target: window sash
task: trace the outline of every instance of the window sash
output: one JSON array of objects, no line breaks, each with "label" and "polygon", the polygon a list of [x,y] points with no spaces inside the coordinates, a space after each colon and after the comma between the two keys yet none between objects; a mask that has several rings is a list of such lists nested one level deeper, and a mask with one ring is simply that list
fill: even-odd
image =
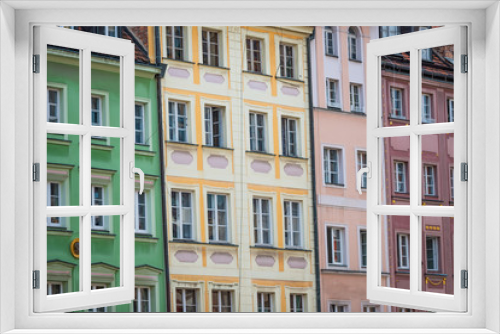
[{"label": "window sash", "polygon": [[454,99],[448,99],[448,122],[454,122]]},{"label": "window sash", "polygon": [[390,89],[391,95],[391,103],[392,109],[391,116],[395,118],[404,118],[403,110],[402,97],[402,90],[400,89],[392,88]]},{"label": "window sash", "polygon": [[356,33],[350,27],[348,35],[348,39],[349,59],[352,60],[358,60],[358,47],[357,42],[358,44],[358,39]]},{"label": "window sash", "polygon": [[171,196],[171,209],[172,217],[173,239],[186,239],[191,240],[194,238],[193,233],[193,215],[194,213],[193,208],[192,193],[188,192],[172,191]]},{"label": "window sash", "polygon": [[[356,172],[363,168],[367,167],[367,155],[366,151],[357,151],[357,158],[356,162],[357,166]],[[361,180],[361,188],[366,190],[367,186],[367,174],[363,173]]]},{"label": "window sash", "polygon": [[285,246],[288,248],[298,248],[302,247],[302,210],[300,202],[290,201],[284,201],[285,233]]},{"label": "window sash", "polygon": [[293,156],[293,157],[297,156],[297,138],[298,134],[297,127],[297,120],[283,117],[282,120],[282,148],[284,156]]},{"label": "window sash", "polygon": [[287,78],[295,78],[295,47],[292,45],[284,44],[280,44],[279,49],[280,47],[280,76]]},{"label": "window sash", "polygon": [[179,60],[185,60],[185,44],[184,27],[180,26],[166,26],[166,42],[167,58]]},{"label": "window sash", "polygon": [[148,219],[147,215],[148,209],[148,203],[146,191],[141,194],[137,191],[135,193],[135,231],[138,232],[143,233],[148,231]]},{"label": "window sash", "polygon": [[[176,312],[198,312],[198,304],[197,289],[176,288],[176,297],[178,303],[177,302],[176,308]],[[189,304],[188,303],[189,300],[192,300],[193,302]]]},{"label": "window sash", "polygon": [[325,28],[325,54],[331,56],[337,56],[337,49],[336,32],[332,30],[334,29],[329,28]]},{"label": "window sash", "polygon": [[140,313],[147,312],[151,312],[151,288],[149,287],[136,287],[135,290],[135,297],[133,301],[133,311],[136,312]]},{"label": "window sash", "polygon": [[335,266],[344,265],[346,264],[345,251],[346,253],[345,244],[345,228],[333,227],[329,226],[327,229],[327,257],[328,265]]},{"label": "window sash", "polygon": [[426,260],[427,270],[434,271],[438,271],[439,269],[439,238],[437,237],[426,237]]},{"label": "window sash", "polygon": [[173,101],[168,102],[169,109],[169,139],[173,141],[183,142],[187,142],[188,115],[187,114],[187,104]]},{"label": "window sash", "polygon": [[135,107],[135,143],[138,144],[145,144],[145,106],[142,104],[137,104],[136,102]]},{"label": "window sash", "polygon": [[366,230],[360,230],[360,267],[362,268],[366,268],[367,264],[367,234]]},{"label": "window sash", "polygon": [[202,52],[203,64],[213,66],[217,66],[217,67],[221,66],[220,61],[220,34],[219,32],[202,29]]},{"label": "window sash", "polygon": [[213,290],[212,293],[212,312],[233,312],[233,310],[232,291],[228,290]]},{"label": "window sash", "polygon": [[[60,100],[61,102],[60,94],[60,90],[58,89],[48,88],[47,91],[47,122],[58,123],[62,122],[61,121],[61,111],[60,105],[61,107]],[[55,93],[55,99],[52,99],[52,98]]]},{"label": "window sash", "polygon": [[341,156],[342,154],[340,149],[324,148],[324,159],[325,181],[326,184],[341,185],[343,186],[341,178],[341,171],[343,167],[341,164]]},{"label": "window sash", "polygon": [[338,86],[338,81],[336,80],[327,80],[327,88],[328,106],[331,107],[340,107],[339,103],[340,103],[339,99]]},{"label": "window sash", "polygon": [[266,126],[265,117],[263,114],[255,113],[249,113],[249,118],[250,146],[250,151],[266,152]]},{"label": "window sash", "polygon": [[305,312],[304,303],[304,295],[300,294],[290,294],[290,312]]},{"label": "window sash", "polygon": [[409,269],[409,236],[408,234],[398,234],[397,236],[398,248],[398,268],[403,269]]},{"label": "window sash", "polygon": [[395,181],[396,187],[395,192],[400,193],[407,193],[407,184],[406,177],[407,163],[405,162],[395,162],[395,173],[396,183]]},{"label": "window sash", "polygon": [[[94,206],[101,206],[105,204],[105,191],[104,187],[98,186],[92,186],[92,198],[91,205]],[[105,217],[100,215],[95,215],[91,217],[92,226],[92,229],[105,229]]]},{"label": "window sash", "polygon": [[330,312],[335,312],[335,313],[339,312],[342,313],[350,311],[348,305],[344,304],[341,304],[331,303],[329,309]]},{"label": "window sash", "polygon": [[[272,226],[271,205],[271,201],[267,199],[258,198],[254,198],[253,201],[254,235],[254,241],[256,245],[273,245],[272,236]],[[267,221],[267,228],[265,225],[265,221]]]},{"label": "window sash", "polygon": [[350,87],[350,95],[351,111],[354,112],[363,112],[361,100],[361,85],[351,84]]},{"label": "window sash", "polygon": [[227,195],[219,194],[210,194],[210,192],[207,196],[207,210],[209,238],[210,241],[221,242],[225,243],[229,242],[229,220],[228,216],[229,212],[228,205],[228,200]]},{"label": "window sash", "polygon": [[263,63],[262,58],[263,55],[262,50],[262,42],[260,39],[252,38],[246,38],[246,48],[247,66],[247,70],[252,72],[261,73],[263,72],[262,63]]},{"label": "window sash", "polygon": [[437,195],[436,186],[436,168],[435,166],[425,165],[424,168],[425,191],[425,195],[431,196],[435,196]]},{"label": "window sash", "polygon": [[425,123],[433,123],[436,121],[432,118],[433,116],[432,107],[431,100],[432,102],[430,95],[426,94],[422,94],[422,122]]},{"label": "window sash", "polygon": [[223,117],[221,108],[217,107],[213,107],[207,106],[205,109],[205,144],[210,146],[219,147],[223,147],[223,121],[222,117]]},{"label": "window sash", "polygon": [[103,119],[102,102],[102,98],[98,96],[92,96],[91,101],[92,101],[91,106],[92,106],[91,111],[92,126],[102,126],[103,124]]},{"label": "window sash", "polygon": [[274,312],[274,295],[275,294],[271,293],[258,292],[257,297],[257,302],[258,308],[257,312],[266,312],[264,313],[270,312]]}]

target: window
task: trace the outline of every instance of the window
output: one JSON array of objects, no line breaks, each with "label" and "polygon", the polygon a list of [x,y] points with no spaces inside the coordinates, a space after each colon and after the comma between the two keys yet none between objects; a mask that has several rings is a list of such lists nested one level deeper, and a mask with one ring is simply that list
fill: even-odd
[{"label": "window", "polygon": [[260,39],[250,38],[246,38],[246,48],[247,66],[247,70],[252,72],[261,73],[263,72],[262,63],[262,55],[263,57],[262,48],[262,42]]},{"label": "window", "polygon": [[361,55],[360,38],[358,29],[353,27],[350,27],[348,31],[348,45],[349,59],[352,60],[361,60]]},{"label": "window", "polygon": [[216,290],[212,291],[212,312],[232,312],[232,291],[224,290]]},{"label": "window", "polygon": [[380,307],[377,305],[363,305],[363,312],[380,312]]},{"label": "window", "polygon": [[[61,184],[57,182],[48,182],[47,185],[47,206],[58,206],[62,205],[61,190]],[[62,225],[61,217],[48,217],[47,220],[47,225],[50,226],[56,226],[58,227]]]},{"label": "window", "polygon": [[351,111],[354,112],[364,113],[363,107],[362,100],[362,86],[357,84],[352,84],[351,82],[350,87],[350,97]]},{"label": "window", "polygon": [[195,289],[184,289],[176,288],[176,312],[198,312],[197,299],[197,294]]},{"label": "window", "polygon": [[304,303],[305,296],[301,294],[290,294],[290,312],[305,312]]},{"label": "window", "polygon": [[328,107],[335,107],[340,108],[340,97],[338,89],[338,81],[336,80],[328,79],[326,83],[327,83],[327,101]]},{"label": "window", "polygon": [[168,105],[169,115],[169,139],[173,141],[183,142],[187,142],[187,128],[188,124],[187,113],[187,106],[185,103],[169,101]]},{"label": "window", "polygon": [[349,312],[349,306],[348,304],[330,303],[329,308],[329,312],[339,312],[343,313],[345,312]]},{"label": "window", "polygon": [[257,308],[258,312],[274,312],[274,294],[272,293],[268,293],[261,292],[257,293]]},{"label": "window", "polygon": [[[94,206],[100,206],[104,205],[104,188],[99,186],[92,186],[92,200],[91,204]],[[95,229],[103,229],[105,228],[104,223],[104,217],[102,216],[92,216],[92,228]]]},{"label": "window", "polygon": [[99,34],[111,37],[118,37],[118,27],[116,26],[98,26],[96,29],[96,33]]},{"label": "window", "polygon": [[172,59],[181,60],[185,60],[185,44],[184,27],[180,26],[166,26],[166,40],[167,58]]},{"label": "window", "polygon": [[362,268],[366,268],[367,264],[367,234],[366,230],[360,230],[359,234],[360,250],[360,267]]},{"label": "window", "polygon": [[381,34],[381,38],[382,38],[399,35],[400,33],[400,31],[399,26],[381,26],[380,29]]},{"label": "window", "polygon": [[293,201],[284,201],[285,232],[285,246],[288,248],[298,248],[302,247],[302,240],[301,203]]},{"label": "window", "polygon": [[324,175],[326,184],[338,185],[343,186],[343,162],[342,151],[341,149],[325,148],[323,157],[324,161]]},{"label": "window", "polygon": [[[108,312],[107,307],[100,307],[96,308],[92,308],[88,310],[88,312],[92,312],[99,313]],[[107,288],[106,285],[102,284],[92,284],[91,286],[91,290],[96,290],[103,289]]]},{"label": "window", "polygon": [[220,59],[220,34],[219,32],[203,29],[202,32],[202,48],[203,64],[213,66],[221,66]]},{"label": "window", "polygon": [[255,244],[260,245],[272,245],[271,232],[271,201],[267,199],[255,198],[253,200],[253,209],[254,231],[254,240]]},{"label": "window", "polygon": [[147,197],[144,191],[141,195],[138,190],[135,193],[135,233],[143,233],[147,232]]},{"label": "window", "polygon": [[209,240],[216,242],[229,242],[228,227],[228,214],[227,195],[217,194],[208,194],[207,197],[208,206],[207,204],[208,212],[208,224]]},{"label": "window", "polygon": [[346,264],[345,253],[345,229],[337,227],[327,227],[327,259],[328,265],[333,266],[341,266]]},{"label": "window", "polygon": [[47,88],[47,120],[48,122],[59,123],[61,122],[61,113],[60,90],[51,88]]},{"label": "window", "polygon": [[454,122],[454,99],[448,99],[447,102],[448,102],[447,107],[448,105],[448,122]]},{"label": "window", "polygon": [[206,106],[205,109],[205,144],[210,146],[219,147],[224,147],[223,132],[223,119],[222,110],[220,107],[216,107]]},{"label": "window", "polygon": [[281,43],[279,47],[280,49],[280,63],[279,67],[281,76],[287,78],[295,78],[295,48],[293,45]]},{"label": "window", "polygon": [[437,194],[436,189],[436,179],[435,181],[436,175],[436,167],[431,165],[424,165],[424,169],[425,189],[425,195],[434,196],[438,195]]},{"label": "window", "polygon": [[266,152],[266,128],[265,115],[257,113],[249,113],[250,125],[250,150],[253,151]]},{"label": "window", "polygon": [[193,239],[193,215],[192,198],[192,194],[188,192],[172,191],[171,196],[171,211],[172,217],[173,239]]},{"label": "window", "polygon": [[133,301],[133,312],[151,312],[151,288],[149,287],[135,287],[135,297]]},{"label": "window", "polygon": [[297,132],[297,120],[295,119],[283,117],[281,120],[282,124],[282,154],[285,156],[290,156],[294,157],[298,155],[297,142],[298,133]]},{"label": "window", "polygon": [[92,126],[102,126],[103,124],[103,119],[102,102],[102,98],[98,96],[92,96],[91,101],[91,114]]},{"label": "window", "polygon": [[[357,150],[357,155],[356,166],[357,164],[356,172],[363,168],[367,167],[367,155],[366,151]],[[361,181],[361,188],[366,189],[367,187],[367,176],[365,172],[362,176]]]},{"label": "window", "polygon": [[406,179],[407,167],[407,162],[396,162],[394,163],[395,169],[395,192],[398,193],[407,193],[407,183]]},{"label": "window", "polygon": [[145,144],[146,140],[145,135],[145,108],[144,104],[137,104],[136,102],[135,107],[135,143],[138,144]]},{"label": "window", "polygon": [[407,234],[397,234],[397,239],[398,257],[397,255],[398,267],[400,269],[409,269],[409,235]]},{"label": "window", "polygon": [[47,282],[47,295],[52,295],[61,294],[64,292],[63,288],[63,284],[59,282]]},{"label": "window", "polygon": [[405,118],[405,116],[403,112],[403,106],[402,89],[392,88],[390,89],[391,97],[391,117],[396,118]]},{"label": "window", "polygon": [[[428,49],[422,49],[422,60],[427,61],[432,61],[432,49],[430,48],[426,48]],[[427,30],[430,28],[428,27],[420,27],[419,30],[422,31]]]},{"label": "window", "polygon": [[439,260],[438,262],[439,254],[439,238],[437,237],[426,237],[426,254],[427,270],[435,271],[439,270]]},{"label": "window", "polygon": [[337,44],[337,32],[336,27],[325,27],[325,54],[331,56],[336,56],[338,55]]},{"label": "window", "polygon": [[450,192],[451,200],[455,199],[454,198],[454,167],[450,168]]},{"label": "window", "polygon": [[422,97],[422,122],[425,123],[434,123],[435,121],[433,118],[432,108],[431,101],[431,96],[427,94],[423,94]]}]

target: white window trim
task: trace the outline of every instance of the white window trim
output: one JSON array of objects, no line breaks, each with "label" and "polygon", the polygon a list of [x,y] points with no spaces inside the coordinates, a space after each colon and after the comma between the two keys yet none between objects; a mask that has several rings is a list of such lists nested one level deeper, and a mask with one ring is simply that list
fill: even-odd
[{"label": "white window trim", "polygon": [[328,312],[331,313],[332,313],[330,310],[332,305],[339,306],[343,306],[347,309],[343,312],[332,312],[335,313],[350,313],[351,309],[351,301],[349,300],[328,300]]},{"label": "white window trim", "polygon": [[[394,171],[394,185],[395,187],[394,192],[397,193],[404,193],[402,194],[408,193],[408,182],[407,178],[408,168],[408,162],[406,161],[395,160],[393,161]],[[398,170],[397,166],[398,164],[402,164],[403,168],[403,181],[404,191],[399,191],[398,182],[399,184],[398,177]]]},{"label": "white window trim", "polygon": [[[152,305],[151,301],[152,297],[152,288],[149,286],[135,286],[135,288],[134,288],[137,292],[137,289],[147,289],[148,293],[148,307],[149,311],[147,312],[151,312],[152,310]],[[140,313],[145,311],[142,311],[142,306],[141,301],[142,303],[142,298],[140,293],[138,293],[138,298],[137,303],[138,307],[138,311],[135,312]]]},{"label": "white window trim", "polygon": [[[284,244],[285,248],[290,249],[302,249],[304,246],[304,233],[305,227],[303,214],[304,208],[303,209],[304,202],[299,200],[285,198],[282,203],[283,207],[283,225],[284,223],[283,230]],[[292,212],[292,203],[298,203],[298,210],[299,228],[298,233],[299,231],[299,244],[294,246],[293,241],[293,233],[298,231],[293,230],[293,221],[289,221],[290,228],[289,233],[291,233],[290,237],[290,241],[291,245],[286,245],[287,222],[286,221],[287,216],[285,213],[285,206],[290,202],[289,219],[293,219]]]},{"label": "white window trim", "polygon": [[[181,26],[182,32],[182,59],[176,58],[175,55],[175,40],[176,36],[174,31],[176,26],[166,26],[162,29],[164,29],[164,39],[163,39],[165,42],[163,50],[164,52],[164,57],[168,59],[175,60],[186,61],[187,59],[187,45],[189,44],[187,40],[187,32],[190,28],[183,26]],[[171,58],[170,59],[167,55],[168,46],[167,48],[167,39],[171,39],[170,43],[171,43],[173,57]],[[167,28],[171,28],[171,36],[167,36]]]},{"label": "white window trim", "polygon": [[[325,254],[326,264],[328,268],[343,269],[349,269],[350,265],[350,255],[348,251],[346,251],[350,249],[349,242],[349,226],[341,224],[325,223],[325,249],[326,253]],[[342,231],[341,237],[344,239],[341,242],[341,248],[342,262],[334,263],[328,263],[328,229],[337,229]],[[333,258],[335,253],[332,253]]]},{"label": "white window trim", "polygon": [[[337,108],[341,108],[341,98],[339,81],[340,80],[331,78],[327,78],[326,83],[326,99],[328,107]],[[335,94],[336,100],[334,101],[331,100],[331,90],[332,84],[335,89]]]},{"label": "white window trim", "polygon": [[[192,240],[196,239],[195,238],[195,223],[196,219],[195,212],[195,198],[196,194],[189,190],[172,189],[169,194],[170,194],[169,208],[170,208],[169,214],[170,220],[172,227],[172,239]],[[188,193],[191,197],[191,238],[184,238],[183,235],[183,216],[182,195],[184,193]],[[179,194],[179,206],[177,207],[179,211],[179,227],[178,225],[179,232],[179,236],[174,238],[173,232],[174,220],[172,213],[173,206],[172,205],[172,197],[173,199],[172,193],[175,192]]]},{"label": "white window trim", "polygon": [[[349,86],[350,94],[350,111],[353,112],[361,113],[365,113],[364,100],[364,93],[363,84],[350,82]],[[354,94],[354,90],[355,86],[357,88],[358,104],[357,108],[354,104],[354,99],[353,101]]]},{"label": "white window trim", "polygon": [[[326,56],[337,57],[338,57],[338,49],[339,51],[338,42],[338,27],[334,26],[327,26],[325,27],[324,28],[324,46],[325,52],[324,52]],[[332,49],[333,47],[332,53],[328,53],[328,39],[331,38],[332,42]]]},{"label": "white window trim", "polygon": [[144,199],[144,205],[145,217],[144,215],[145,223],[145,228],[140,230],[139,225],[140,225],[138,213],[140,211],[138,210],[139,206],[138,200],[141,195],[140,196],[138,191],[136,191],[135,194],[135,217],[134,215],[135,221],[135,233],[148,233],[150,229],[150,223],[151,219],[149,214],[150,212],[150,205],[151,207],[150,200],[149,191],[144,191],[142,195]]},{"label": "white window trim", "polygon": [[[215,243],[230,243],[232,239],[232,235],[231,234],[233,229],[231,225],[233,220],[231,219],[231,215],[233,210],[231,210],[231,199],[229,194],[208,191],[206,194],[206,206],[207,236],[207,241]],[[217,206],[217,198],[222,195],[226,201],[225,205],[226,207],[225,211],[226,215],[226,240],[221,240],[219,236],[219,221],[218,216],[220,211]],[[212,209],[214,212],[214,239],[212,240],[209,239],[209,215],[208,196],[210,195],[214,196],[214,206],[216,206]]]},{"label": "white window trim", "polygon": [[[166,134],[169,141],[180,142],[185,143],[189,143],[189,114],[188,107],[189,109],[188,103],[176,101],[168,101],[167,106],[167,116],[166,114],[168,125],[167,134]],[[185,129],[185,141],[180,141],[179,136],[180,128],[178,124],[179,112],[179,105],[184,105],[185,109],[186,126]],[[173,109],[174,124],[170,124],[170,105],[173,104]],[[170,138],[170,127],[174,127],[174,138]]]},{"label": "white window trim", "polygon": [[[403,269],[408,270],[410,267],[410,251],[409,253],[410,243],[409,245],[410,238],[409,233],[396,233],[396,238],[397,252],[398,252],[396,261],[397,263],[397,268],[399,269]],[[406,238],[406,251],[404,255],[402,249],[401,244],[401,242],[403,238]],[[403,255],[406,256],[406,260],[407,264],[406,265],[402,265],[402,261]]]},{"label": "white window trim", "polygon": [[[265,113],[251,111],[248,113],[249,121],[249,146],[251,151],[256,152],[260,152],[267,153],[269,144],[268,143],[268,115]],[[263,129],[263,138],[258,138],[258,130],[259,126],[257,124],[257,119],[259,116],[263,118],[263,125],[261,126]],[[251,130],[252,126],[251,121],[252,116],[254,119],[254,123],[253,128],[254,126],[255,135],[254,140],[256,149],[252,150],[251,148],[252,144]],[[259,150],[258,147],[259,140],[263,140],[263,150]]]},{"label": "white window trim", "polygon": [[[358,252],[359,268],[362,270],[366,270],[367,265],[363,266],[362,255],[362,245],[361,234],[364,233],[365,233],[366,243],[366,251],[368,254],[367,235],[367,231],[366,226],[358,226],[357,232],[358,248]],[[367,260],[366,258],[366,262],[368,262]]]},{"label": "white window trim", "polygon": [[[265,246],[271,246],[274,244],[273,239],[274,235],[273,231],[274,223],[273,214],[274,216],[273,209],[273,205],[274,201],[270,198],[253,196],[251,199],[252,201],[252,211],[251,215],[252,229],[252,234],[254,241],[254,245]],[[263,238],[262,217],[263,217],[262,210],[262,201],[269,201],[269,210],[268,214],[269,224],[269,242],[267,243],[262,242]],[[258,219],[257,228],[255,225],[255,221],[254,221],[256,213],[255,212],[255,208],[253,204],[253,200],[256,200],[260,207],[260,214],[261,215],[257,214]],[[255,238],[255,230],[257,230],[257,234],[259,234],[261,242],[257,242]]]},{"label": "white window trim", "polygon": [[[321,149],[321,157],[322,183],[324,187],[339,188],[346,188],[348,187],[346,175],[346,165],[345,150],[343,145],[322,144]],[[340,150],[339,175],[339,181],[343,181],[338,184],[332,183],[327,183],[325,179],[325,173],[324,164],[325,158],[324,154],[327,149]]]},{"label": "white window trim", "polygon": [[[134,143],[143,146],[141,147],[148,146],[150,150],[151,148],[152,150],[152,140],[154,140],[154,136],[151,135],[154,130],[152,132],[152,127],[151,106],[151,102],[149,99],[140,97],[135,97],[135,104],[139,104],[143,105],[144,111],[144,143]],[[134,140],[135,142],[135,138],[134,136]]]},{"label": "white window trim", "polygon": [[[360,158],[359,155],[363,153],[365,154],[366,164],[368,163],[368,159],[367,152],[366,148],[360,148],[362,149],[356,148],[355,151],[355,155],[356,167],[355,171],[357,174],[357,172],[360,168],[367,167],[366,165],[362,165],[362,163],[359,158]],[[361,188],[363,192],[366,192],[367,190],[367,175],[363,173],[362,182],[364,179],[365,183],[365,187],[363,187]]]}]

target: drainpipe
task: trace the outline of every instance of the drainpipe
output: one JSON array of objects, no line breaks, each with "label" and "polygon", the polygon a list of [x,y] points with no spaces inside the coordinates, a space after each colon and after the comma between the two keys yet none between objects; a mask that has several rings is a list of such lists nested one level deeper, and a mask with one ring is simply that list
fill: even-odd
[{"label": "drainpipe", "polygon": [[171,303],[170,282],[169,263],[168,234],[166,201],[167,199],[165,192],[165,170],[164,159],[165,155],[164,150],[163,127],[162,98],[162,86],[161,81],[165,73],[166,68],[166,64],[162,64],[160,44],[160,30],[157,25],[155,28],[155,65],[162,68],[161,73],[155,75],[156,82],[157,98],[158,128],[160,163],[161,196],[162,202],[163,232],[164,259],[165,269],[166,301],[166,306],[167,312],[171,312]]},{"label": "drainpipe", "polygon": [[312,33],[307,37],[307,53],[308,75],[309,114],[309,127],[311,154],[311,170],[313,210],[314,238],[315,277],[316,293],[316,304],[317,312],[321,312],[321,302],[320,269],[319,246],[319,239],[317,206],[316,183],[316,173],[315,150],[314,123],[313,100],[312,84],[311,51],[311,41],[314,40],[315,28],[314,28]]}]

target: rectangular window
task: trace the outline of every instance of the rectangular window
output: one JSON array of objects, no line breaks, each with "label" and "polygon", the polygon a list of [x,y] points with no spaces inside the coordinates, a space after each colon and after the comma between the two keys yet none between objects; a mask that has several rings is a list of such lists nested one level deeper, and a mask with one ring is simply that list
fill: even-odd
[{"label": "rectangular window", "polygon": [[257,113],[249,113],[250,135],[250,150],[253,151],[266,152],[266,128],[265,115]]},{"label": "rectangular window", "polygon": [[213,66],[217,66],[217,67],[221,66],[220,61],[220,33],[215,31],[208,30],[202,29],[202,46],[203,64]]},{"label": "rectangular window", "polygon": [[258,312],[274,312],[274,294],[272,293],[268,293],[261,292],[257,293],[257,308]]},{"label": "rectangular window", "polygon": [[263,69],[262,66],[262,41],[258,39],[252,38],[246,38],[246,48],[247,66],[247,70],[252,72],[261,73]]},{"label": "rectangular window", "polygon": [[335,107],[339,108],[340,106],[339,94],[338,89],[338,81],[329,79],[327,81],[327,102],[329,107]]},{"label": "rectangular window", "polygon": [[391,100],[391,117],[396,118],[405,118],[405,116],[403,112],[403,104],[402,89],[391,88],[390,90]]},{"label": "rectangular window", "polygon": [[448,109],[448,122],[454,122],[454,99],[448,99],[448,105],[447,103]]},{"label": "rectangular window", "polygon": [[439,238],[437,237],[426,237],[426,248],[427,270],[430,270],[435,271],[439,270],[439,260],[438,262],[439,254]]},{"label": "rectangular window", "polygon": [[360,264],[361,268],[366,268],[367,264],[367,234],[366,230],[360,230],[360,236],[359,234],[360,240]]},{"label": "rectangular window", "polygon": [[357,60],[358,58],[358,44],[357,46],[358,41],[358,37],[355,30],[351,27],[348,32],[348,45],[349,59],[352,60]]},{"label": "rectangular window", "polygon": [[407,167],[407,162],[396,162],[394,163],[395,173],[395,192],[400,193],[407,193],[407,183],[406,179]]},{"label": "rectangular window", "polygon": [[433,196],[437,196],[436,185],[436,167],[431,165],[425,165],[424,168],[425,191],[425,195]]},{"label": "rectangular window", "polygon": [[345,253],[345,229],[336,227],[327,227],[327,257],[328,265],[337,266],[346,264]]},{"label": "rectangular window", "polygon": [[[62,204],[61,191],[61,184],[57,182],[48,182],[47,185],[47,206],[61,206]],[[47,225],[50,226],[58,226],[58,227],[62,225],[61,217],[47,217]]]},{"label": "rectangular window", "polygon": [[[358,171],[363,168],[367,167],[367,155],[366,151],[357,151],[357,162],[356,160],[357,167],[356,171]],[[361,188],[366,189],[367,187],[367,174],[365,173],[363,173],[361,180]]]},{"label": "rectangular window", "polygon": [[102,98],[98,96],[92,96],[91,101],[91,114],[92,126],[102,126],[103,124],[103,119],[102,102]]},{"label": "rectangular window", "polygon": [[293,45],[285,44],[281,43],[279,47],[280,49],[280,76],[287,78],[295,78],[295,49]]},{"label": "rectangular window", "polygon": [[431,101],[431,96],[427,94],[422,94],[422,105],[421,109],[422,113],[422,123],[434,123],[436,119],[433,119],[432,105]]},{"label": "rectangular window", "polygon": [[293,201],[284,201],[284,207],[285,229],[285,246],[288,248],[298,248],[302,247],[302,234],[301,203]]},{"label": "rectangular window", "polygon": [[[92,198],[91,205],[96,206],[100,206],[104,205],[104,188],[99,186],[92,186]],[[92,229],[104,229],[104,217],[102,216],[92,216]]]},{"label": "rectangular window", "polygon": [[187,111],[187,106],[185,103],[169,101],[168,105],[169,117],[169,139],[173,141],[183,142],[187,142],[187,128],[188,124]]},{"label": "rectangular window", "polygon": [[219,147],[224,147],[223,134],[223,119],[222,110],[220,107],[216,107],[206,106],[205,109],[205,144],[210,146]]},{"label": "rectangular window", "polygon": [[325,54],[331,56],[337,56],[338,54],[337,49],[336,32],[335,32],[330,28],[325,28]]},{"label": "rectangular window", "polygon": [[145,144],[146,139],[145,136],[145,108],[144,104],[137,104],[136,102],[135,107],[135,143],[138,144]]},{"label": "rectangular window", "polygon": [[63,284],[59,282],[47,282],[47,295],[54,295],[61,294],[64,292],[63,288]]},{"label": "rectangular window", "polygon": [[293,157],[297,156],[297,139],[298,135],[297,130],[297,120],[283,117],[281,121],[282,121],[282,152],[284,156],[293,156]]},{"label": "rectangular window", "polygon": [[143,233],[147,232],[147,197],[144,191],[141,195],[138,190],[135,193],[135,233]]},{"label": "rectangular window", "polygon": [[367,313],[376,312],[380,312],[380,307],[377,305],[363,305],[363,312],[369,312]]},{"label": "rectangular window", "polygon": [[193,216],[192,193],[186,192],[172,191],[171,196],[171,211],[172,217],[173,239],[193,239]]},{"label": "rectangular window", "polygon": [[232,291],[224,290],[216,290],[212,291],[212,312],[232,312]]},{"label": "rectangular window", "polygon": [[[88,309],[88,312],[101,313],[108,312],[107,307],[97,307],[99,308],[94,308]],[[91,286],[91,290],[107,289],[107,286],[103,284],[92,284]]]},{"label": "rectangular window", "polygon": [[323,157],[324,161],[324,175],[326,184],[330,184],[343,186],[343,179],[342,150],[340,149],[325,148]]},{"label": "rectangular window", "polygon": [[381,36],[382,38],[386,37],[395,36],[400,34],[400,31],[398,26],[383,26],[380,28],[381,32]]},{"label": "rectangular window", "polygon": [[209,240],[216,242],[229,242],[228,229],[228,210],[227,195],[217,194],[207,194],[208,222]]},{"label": "rectangular window", "polygon": [[167,58],[172,59],[181,60],[185,60],[184,49],[185,49],[184,45],[185,41],[184,31],[184,27],[180,26],[166,26],[166,38]]},{"label": "rectangular window", "polygon": [[149,287],[135,287],[135,297],[133,301],[133,312],[151,312],[151,288]]},{"label": "rectangular window", "polygon": [[451,200],[455,199],[454,198],[454,167],[450,168],[450,192]]},{"label": "rectangular window", "polygon": [[407,234],[397,234],[397,239],[398,255],[397,259],[398,263],[398,268],[401,269],[409,269],[409,235]]},{"label": "rectangular window", "polygon": [[305,296],[301,294],[290,294],[290,312],[305,312],[304,304],[304,300]]},{"label": "rectangular window", "polygon": [[47,88],[47,122],[60,123],[61,121],[61,115],[60,90],[51,88]]},{"label": "rectangular window", "polygon": [[343,304],[331,303],[329,308],[329,312],[338,312],[340,313],[349,312],[349,307],[347,304]]},{"label": "rectangular window", "polygon": [[350,84],[350,99],[351,111],[353,112],[357,112],[361,113],[365,111],[363,111],[362,98],[362,89],[361,85],[355,84]]},{"label": "rectangular window", "polygon": [[111,37],[118,37],[118,27],[116,26],[98,26],[96,29],[96,33],[99,34]]},{"label": "rectangular window", "polygon": [[176,291],[176,312],[198,312],[197,301],[197,291],[194,289],[181,289],[177,288]]},{"label": "rectangular window", "polygon": [[253,200],[253,207],[254,229],[254,241],[256,245],[272,245],[271,232],[271,201],[267,199],[255,198]]}]

